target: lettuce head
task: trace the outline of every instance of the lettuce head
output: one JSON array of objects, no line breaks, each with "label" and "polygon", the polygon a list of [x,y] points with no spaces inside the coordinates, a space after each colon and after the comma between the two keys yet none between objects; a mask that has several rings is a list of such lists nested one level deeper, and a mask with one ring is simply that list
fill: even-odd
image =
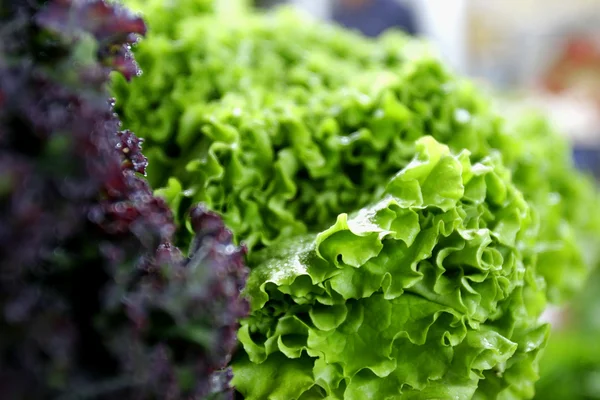
[{"label": "lettuce head", "polygon": [[418,140],[416,157],[389,181],[380,200],[351,214],[341,213],[334,224],[316,235],[309,235],[265,250],[258,255],[260,263],[251,273],[246,292],[251,299],[252,314],[242,324],[239,337],[245,351],[234,364],[234,385],[248,399],[463,399],[528,398],[533,395],[533,383],[537,377],[536,359],[547,335],[547,327],[536,322],[545,305],[543,281],[537,274],[535,264],[519,250],[529,243],[528,226],[532,223],[530,207],[510,180],[510,175],[495,157],[487,157],[476,163],[470,163],[468,150],[455,154],[430,136]]}]

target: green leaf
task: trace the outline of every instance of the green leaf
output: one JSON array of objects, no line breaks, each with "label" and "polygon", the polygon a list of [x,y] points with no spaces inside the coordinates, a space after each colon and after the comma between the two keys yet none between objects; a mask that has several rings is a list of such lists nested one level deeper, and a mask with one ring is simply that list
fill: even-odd
[{"label": "green leaf", "polygon": [[[545,342],[547,329],[536,321],[545,303],[541,285],[533,277],[534,266],[520,252],[521,238],[531,222],[528,206],[514,187],[497,159],[487,159],[474,166],[461,154],[455,155],[432,139],[418,141],[419,152],[410,164],[393,178],[389,187],[398,188],[405,176],[419,188],[431,184],[432,175],[452,176],[456,190],[447,190],[456,197],[451,208],[434,207],[429,209],[411,203],[412,194],[402,190],[384,194],[382,199],[350,215],[341,213],[334,225],[317,234],[282,242],[256,255],[258,265],[251,273],[246,292],[252,303],[252,316],[242,324],[239,339],[251,362],[244,364],[244,369],[262,365],[276,354],[283,354],[291,364],[300,359],[314,361],[311,386],[294,395],[310,398],[363,398],[376,395],[380,398],[423,398],[455,396],[486,396],[494,390],[507,395],[530,397],[537,354]],[[484,185],[485,197],[475,206],[464,195],[464,178],[474,183],[478,177],[485,178],[478,183],[505,187],[501,206]],[[281,391],[286,384],[284,380],[257,394],[239,375],[238,380],[248,395],[267,397]],[[507,221],[513,218],[514,232],[498,234],[491,207]],[[484,179],[493,174],[495,180]]]},{"label": "green leaf", "polygon": [[[314,384],[312,369],[315,361],[310,358],[301,358],[291,362],[282,354],[274,354],[261,364],[253,364],[247,359],[242,358],[234,364],[234,378],[232,383],[246,400],[296,400],[305,392],[309,390]],[[280,384],[285,381],[285,385]]]}]

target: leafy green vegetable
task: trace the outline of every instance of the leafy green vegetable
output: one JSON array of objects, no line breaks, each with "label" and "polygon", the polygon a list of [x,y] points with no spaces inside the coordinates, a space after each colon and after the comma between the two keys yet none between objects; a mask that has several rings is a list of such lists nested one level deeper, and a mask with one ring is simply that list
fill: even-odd
[{"label": "leafy green vegetable", "polygon": [[262,261],[251,273],[246,291],[252,301],[252,314],[241,326],[239,337],[247,354],[234,364],[234,384],[247,399],[276,399],[325,398],[331,399],[400,398],[428,399],[435,398],[527,398],[533,395],[533,381],[537,376],[535,361],[546,336],[547,327],[536,322],[545,305],[543,285],[537,277],[534,264],[518,250],[529,242],[530,208],[510,180],[510,175],[496,157],[487,157],[471,165],[468,150],[453,156],[448,148],[427,136],[416,141],[417,154],[409,164],[391,179],[381,200],[351,215],[340,214],[335,224],[318,234],[267,249],[256,256]]},{"label": "leafy green vegetable", "polygon": [[507,123],[507,129],[515,139],[498,148],[504,149],[503,158],[513,173],[513,180],[535,210],[539,224],[539,232],[535,245],[530,247],[529,252],[537,258],[538,269],[547,281],[549,299],[555,302],[561,302],[569,299],[581,289],[591,270],[599,266],[600,260],[600,213],[596,212],[600,205],[596,183],[592,178],[577,171],[572,160],[571,150],[565,139],[558,134],[544,116],[533,112],[529,112]]},{"label": "leafy green vegetable", "polygon": [[[143,8],[150,23],[150,36],[134,50],[146,76],[127,85],[117,77],[113,85],[124,124],[134,130],[150,131],[145,144],[151,183],[169,197],[180,224],[184,224],[184,211],[194,202],[202,201],[222,214],[238,240],[244,240],[252,253],[279,240],[324,229],[342,212],[358,209],[380,198],[388,179],[414,156],[414,140],[429,134],[455,151],[469,150],[474,163],[498,151],[533,210],[537,241],[524,251],[539,259],[539,270],[547,281],[550,300],[561,301],[579,288],[589,270],[598,263],[600,215],[589,212],[600,205],[592,183],[573,168],[568,147],[543,119],[534,116],[507,122],[494,109],[493,104],[470,82],[456,77],[440,63],[427,45],[393,32],[375,42],[283,9],[271,15],[218,13],[209,15],[198,8],[202,2],[153,0]],[[164,11],[168,4],[177,4],[178,16]]]},{"label": "leafy green vegetable", "polygon": [[212,1],[131,1],[143,10],[151,28],[147,39],[134,50],[146,77],[127,85],[116,76],[113,87],[122,120],[129,129],[149,132],[145,145],[151,183],[169,203],[180,226],[190,204],[201,201],[221,215],[238,240],[249,247],[250,282],[247,290],[254,312],[239,332],[245,351],[235,363],[235,383],[249,399],[390,398],[429,399],[436,398],[515,399],[532,398],[539,351],[546,339],[546,328],[536,322],[547,301],[561,302],[578,290],[600,258],[600,214],[594,213],[600,202],[593,183],[574,169],[568,147],[542,118],[532,114],[506,120],[480,88],[448,71],[426,44],[394,32],[374,41],[284,9],[265,16],[237,9],[210,11]]}]

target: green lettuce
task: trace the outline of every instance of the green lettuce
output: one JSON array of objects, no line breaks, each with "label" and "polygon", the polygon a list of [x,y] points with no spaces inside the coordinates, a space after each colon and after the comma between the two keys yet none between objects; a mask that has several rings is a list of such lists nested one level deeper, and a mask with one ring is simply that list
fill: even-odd
[{"label": "green lettuce", "polygon": [[[151,25],[148,37],[135,48],[136,58],[146,74],[129,85],[116,76],[113,88],[124,125],[132,130],[148,132],[144,149],[150,161],[149,180],[170,203],[180,224],[185,224],[185,209],[199,200],[223,215],[238,241],[244,241],[250,250],[250,266],[254,252],[281,240],[324,229],[341,213],[358,209],[380,198],[388,179],[412,159],[417,138],[429,135],[457,152],[468,148],[473,163],[498,152],[532,209],[536,239],[525,251],[538,260],[539,270],[546,280],[548,295],[553,302],[561,302],[580,288],[591,268],[599,263],[600,214],[591,212],[600,205],[593,183],[574,168],[567,144],[538,116],[504,119],[483,91],[469,81],[454,75],[426,44],[394,32],[374,41],[284,9],[268,15],[249,13],[206,12],[212,2],[184,0],[172,1],[154,0],[140,7]],[[165,11],[165,7],[177,8],[177,14]]]},{"label": "green lettuce", "polygon": [[548,296],[554,303],[563,303],[581,290],[591,271],[599,266],[600,254],[599,238],[600,232],[600,202],[597,189],[597,184],[592,177],[578,172],[574,165],[570,148],[565,137],[560,135],[551,125],[547,118],[539,113],[526,110],[507,122],[507,131],[512,133],[512,139],[500,147],[508,149],[503,152],[503,159],[513,172],[513,180],[535,210],[540,225],[535,245],[530,247],[528,251],[537,258],[538,269],[547,281]]},{"label": "green lettuce", "polygon": [[239,338],[246,352],[234,362],[234,384],[246,399],[433,399],[465,399],[528,398],[533,395],[533,382],[537,377],[536,359],[547,334],[547,327],[536,322],[545,305],[544,287],[533,263],[519,250],[530,242],[531,210],[497,157],[486,157],[472,164],[467,150],[453,155],[449,148],[429,136],[416,141],[417,156],[389,181],[380,200],[350,215],[341,213],[334,224],[320,233],[273,246],[257,254],[258,266],[251,272],[246,291],[251,300],[251,316],[241,324]]},{"label": "green lettuce", "polygon": [[[246,293],[253,303],[253,316],[243,323],[239,336],[244,348],[235,363],[235,385],[250,399],[378,398],[439,399],[531,399],[539,352],[545,341],[548,329],[537,320],[547,301],[562,302],[578,290],[600,258],[600,201],[594,183],[574,168],[568,144],[538,115],[508,116],[478,86],[447,69],[427,44],[394,31],[374,41],[283,8],[270,14],[215,9],[211,0],[130,0],[149,20],[149,37],[133,49],[145,75],[128,86],[117,76],[112,87],[125,128],[147,133],[144,150],[150,161],[148,180],[169,203],[180,226],[185,224],[188,206],[199,201],[221,214],[237,240],[249,247],[248,264],[253,270]],[[192,231],[181,230],[180,243],[188,242]]]}]

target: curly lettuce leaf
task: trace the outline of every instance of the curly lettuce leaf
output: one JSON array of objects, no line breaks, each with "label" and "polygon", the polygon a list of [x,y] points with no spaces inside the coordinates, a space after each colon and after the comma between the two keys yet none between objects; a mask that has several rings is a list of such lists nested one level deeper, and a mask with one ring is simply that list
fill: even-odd
[{"label": "curly lettuce leaf", "polygon": [[[259,264],[251,273],[245,293],[251,300],[251,316],[243,322],[239,335],[245,353],[234,364],[234,384],[245,397],[251,399],[353,399],[376,398],[388,399],[475,398],[527,398],[532,396],[533,383],[537,378],[537,354],[545,342],[547,327],[536,322],[545,304],[543,283],[536,280],[535,265],[523,257],[520,248],[530,233],[531,210],[497,158],[486,158],[472,165],[467,152],[455,154],[431,137],[423,137],[416,142],[417,155],[390,180],[381,200],[350,215],[340,214],[335,224],[319,233],[277,244],[259,254]],[[279,377],[259,386],[252,379],[260,373]],[[285,379],[288,368],[298,372],[298,381]],[[443,187],[437,195],[429,187]]]}]

